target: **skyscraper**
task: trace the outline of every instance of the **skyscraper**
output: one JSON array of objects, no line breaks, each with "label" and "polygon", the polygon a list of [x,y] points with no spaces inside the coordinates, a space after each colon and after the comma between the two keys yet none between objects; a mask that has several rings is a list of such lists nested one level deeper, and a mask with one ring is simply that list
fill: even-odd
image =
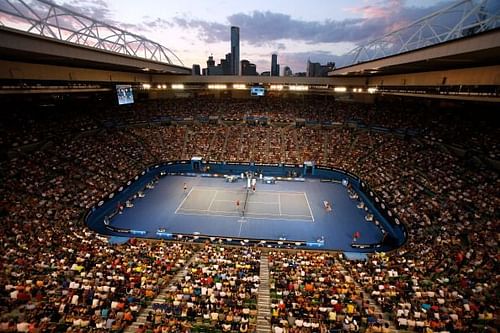
[{"label": "skyscraper", "polygon": [[241,63],[241,75],[244,76],[253,76],[258,75],[257,71],[256,70],[256,65],[252,63],[251,63],[247,60],[242,60]]},{"label": "skyscraper", "polygon": [[271,72],[271,76],[279,76],[279,64],[277,62],[277,54],[272,54]]},{"label": "skyscraper", "polygon": [[221,59],[220,64],[221,68],[222,66],[223,75],[233,75],[233,66],[232,55],[231,53],[227,53],[225,57],[225,59]]},{"label": "skyscraper", "polygon": [[283,71],[284,76],[287,76],[288,77],[293,75],[291,68],[289,66],[285,66],[284,69],[284,73]]},{"label": "skyscraper", "polygon": [[329,62],[325,65],[322,65],[318,62],[312,62],[308,59],[307,66],[307,76],[310,77],[326,77],[328,76],[328,72],[334,70],[335,68],[335,63],[333,62]]},{"label": "skyscraper", "polygon": [[231,28],[231,74],[235,75],[239,75],[240,73],[240,48],[239,27],[233,26]]},{"label": "skyscraper", "polygon": [[199,64],[193,64],[192,67],[192,75],[196,75],[197,76],[201,75],[201,71],[200,66]]},{"label": "skyscraper", "polygon": [[215,66],[215,62],[212,55],[210,55],[207,61],[207,68],[213,67]]}]

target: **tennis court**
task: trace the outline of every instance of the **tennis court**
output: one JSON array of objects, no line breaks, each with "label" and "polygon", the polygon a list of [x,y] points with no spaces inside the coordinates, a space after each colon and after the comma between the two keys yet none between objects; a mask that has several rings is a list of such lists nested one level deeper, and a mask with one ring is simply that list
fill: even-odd
[{"label": "tennis court", "polygon": [[193,187],[187,194],[175,211],[175,214],[190,215],[219,216],[234,216],[252,219],[281,220],[290,220],[314,222],[314,217],[307,196],[305,192],[269,191],[247,191],[244,187],[240,190],[229,189],[220,187]]},{"label": "tennis court", "polygon": [[[160,238],[157,231],[162,230],[168,234],[250,239],[270,241],[288,241],[315,242],[319,239],[324,239],[324,249],[356,250],[351,247],[353,233],[359,231],[364,242],[376,242],[380,240],[381,234],[376,225],[365,221],[366,210],[357,208],[358,201],[350,198],[345,187],[339,183],[324,183],[317,179],[308,179],[302,182],[282,181],[272,184],[258,184],[256,192],[248,191],[242,182],[228,182],[220,178],[202,177],[167,176],[160,179],[153,189],[149,189],[144,192],[145,196],[134,200],[133,206],[116,215],[110,222],[112,228],[144,231],[143,237]],[[332,211],[327,211],[324,206],[325,199],[333,205]],[[100,216],[95,217],[98,224],[107,232]],[[237,200],[241,201],[238,208],[236,204]]]}]

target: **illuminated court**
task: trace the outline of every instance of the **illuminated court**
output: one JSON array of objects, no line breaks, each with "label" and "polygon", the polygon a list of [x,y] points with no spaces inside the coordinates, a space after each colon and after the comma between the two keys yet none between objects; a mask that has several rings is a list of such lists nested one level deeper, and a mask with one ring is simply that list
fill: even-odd
[{"label": "illuminated court", "polygon": [[[160,179],[153,188],[145,190],[143,197],[134,200],[133,205],[111,219],[110,226],[117,229],[129,229],[142,232],[139,237],[162,238],[158,233],[159,230],[170,235],[202,235],[207,236],[270,241],[283,240],[315,243],[322,239],[322,248],[349,251],[356,251],[351,247],[353,235],[358,230],[361,234],[361,241],[368,243],[380,242],[382,235],[375,224],[366,221],[366,211],[358,207],[359,202],[350,198],[346,187],[339,183],[324,183],[317,179],[306,179],[302,181],[280,181],[275,184],[257,184],[255,194],[251,189],[248,191],[243,181],[227,182],[222,178],[203,177],[199,175],[190,177],[182,176],[167,176]],[[328,211],[324,205],[325,200],[332,204],[332,210]]]},{"label": "illuminated court", "polygon": [[225,217],[230,216],[239,216],[244,218],[253,219],[286,220],[314,221],[311,208],[308,201],[306,193],[302,192],[268,191],[270,190],[262,191],[230,190],[223,188],[211,188],[195,187],[190,190],[175,212],[176,214],[193,215],[221,216]]}]

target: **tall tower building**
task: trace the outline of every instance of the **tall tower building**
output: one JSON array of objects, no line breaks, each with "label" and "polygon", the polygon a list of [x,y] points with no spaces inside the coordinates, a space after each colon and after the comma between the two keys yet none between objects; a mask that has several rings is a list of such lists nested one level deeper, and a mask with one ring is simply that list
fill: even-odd
[{"label": "tall tower building", "polygon": [[199,64],[193,64],[192,67],[192,75],[198,76],[201,75],[201,71],[200,66]]},{"label": "tall tower building", "polygon": [[289,66],[285,66],[284,69],[284,76],[288,76],[288,77],[293,75],[293,73],[290,67]]},{"label": "tall tower building", "polygon": [[272,54],[271,69],[271,76],[279,76],[279,64],[277,62],[277,54]]},{"label": "tall tower building", "polygon": [[240,44],[239,31],[239,27],[233,26],[231,28],[231,74],[236,75],[240,75]]},{"label": "tall tower building", "polygon": [[210,55],[207,61],[207,66],[208,68],[213,67],[215,66],[215,62],[212,55]]},{"label": "tall tower building", "polygon": [[241,75],[244,76],[250,76],[248,75],[254,76],[258,75],[257,71],[256,70],[256,65],[252,63],[251,63],[247,60],[242,60],[241,63]]}]

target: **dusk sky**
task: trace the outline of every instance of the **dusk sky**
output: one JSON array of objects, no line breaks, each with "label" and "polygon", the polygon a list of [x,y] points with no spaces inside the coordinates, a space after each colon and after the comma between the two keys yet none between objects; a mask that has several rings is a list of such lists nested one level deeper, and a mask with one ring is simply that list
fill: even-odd
[{"label": "dusk sky", "polygon": [[187,68],[196,63],[206,68],[206,60],[212,53],[217,63],[230,51],[230,25],[240,26],[240,60],[247,59],[256,64],[258,72],[270,70],[271,53],[276,52],[282,69],[289,65],[294,72],[305,71],[307,60],[324,63],[328,61],[338,61],[340,57],[358,44],[381,36],[386,33],[406,25],[432,12],[449,4],[450,0],[437,1],[433,0],[307,0],[279,0],[253,1],[219,0],[210,1],[199,0],[166,1],[152,0],[57,0],[56,3],[86,15],[122,28],[130,32],[146,37],[171,49],[183,62]]}]

